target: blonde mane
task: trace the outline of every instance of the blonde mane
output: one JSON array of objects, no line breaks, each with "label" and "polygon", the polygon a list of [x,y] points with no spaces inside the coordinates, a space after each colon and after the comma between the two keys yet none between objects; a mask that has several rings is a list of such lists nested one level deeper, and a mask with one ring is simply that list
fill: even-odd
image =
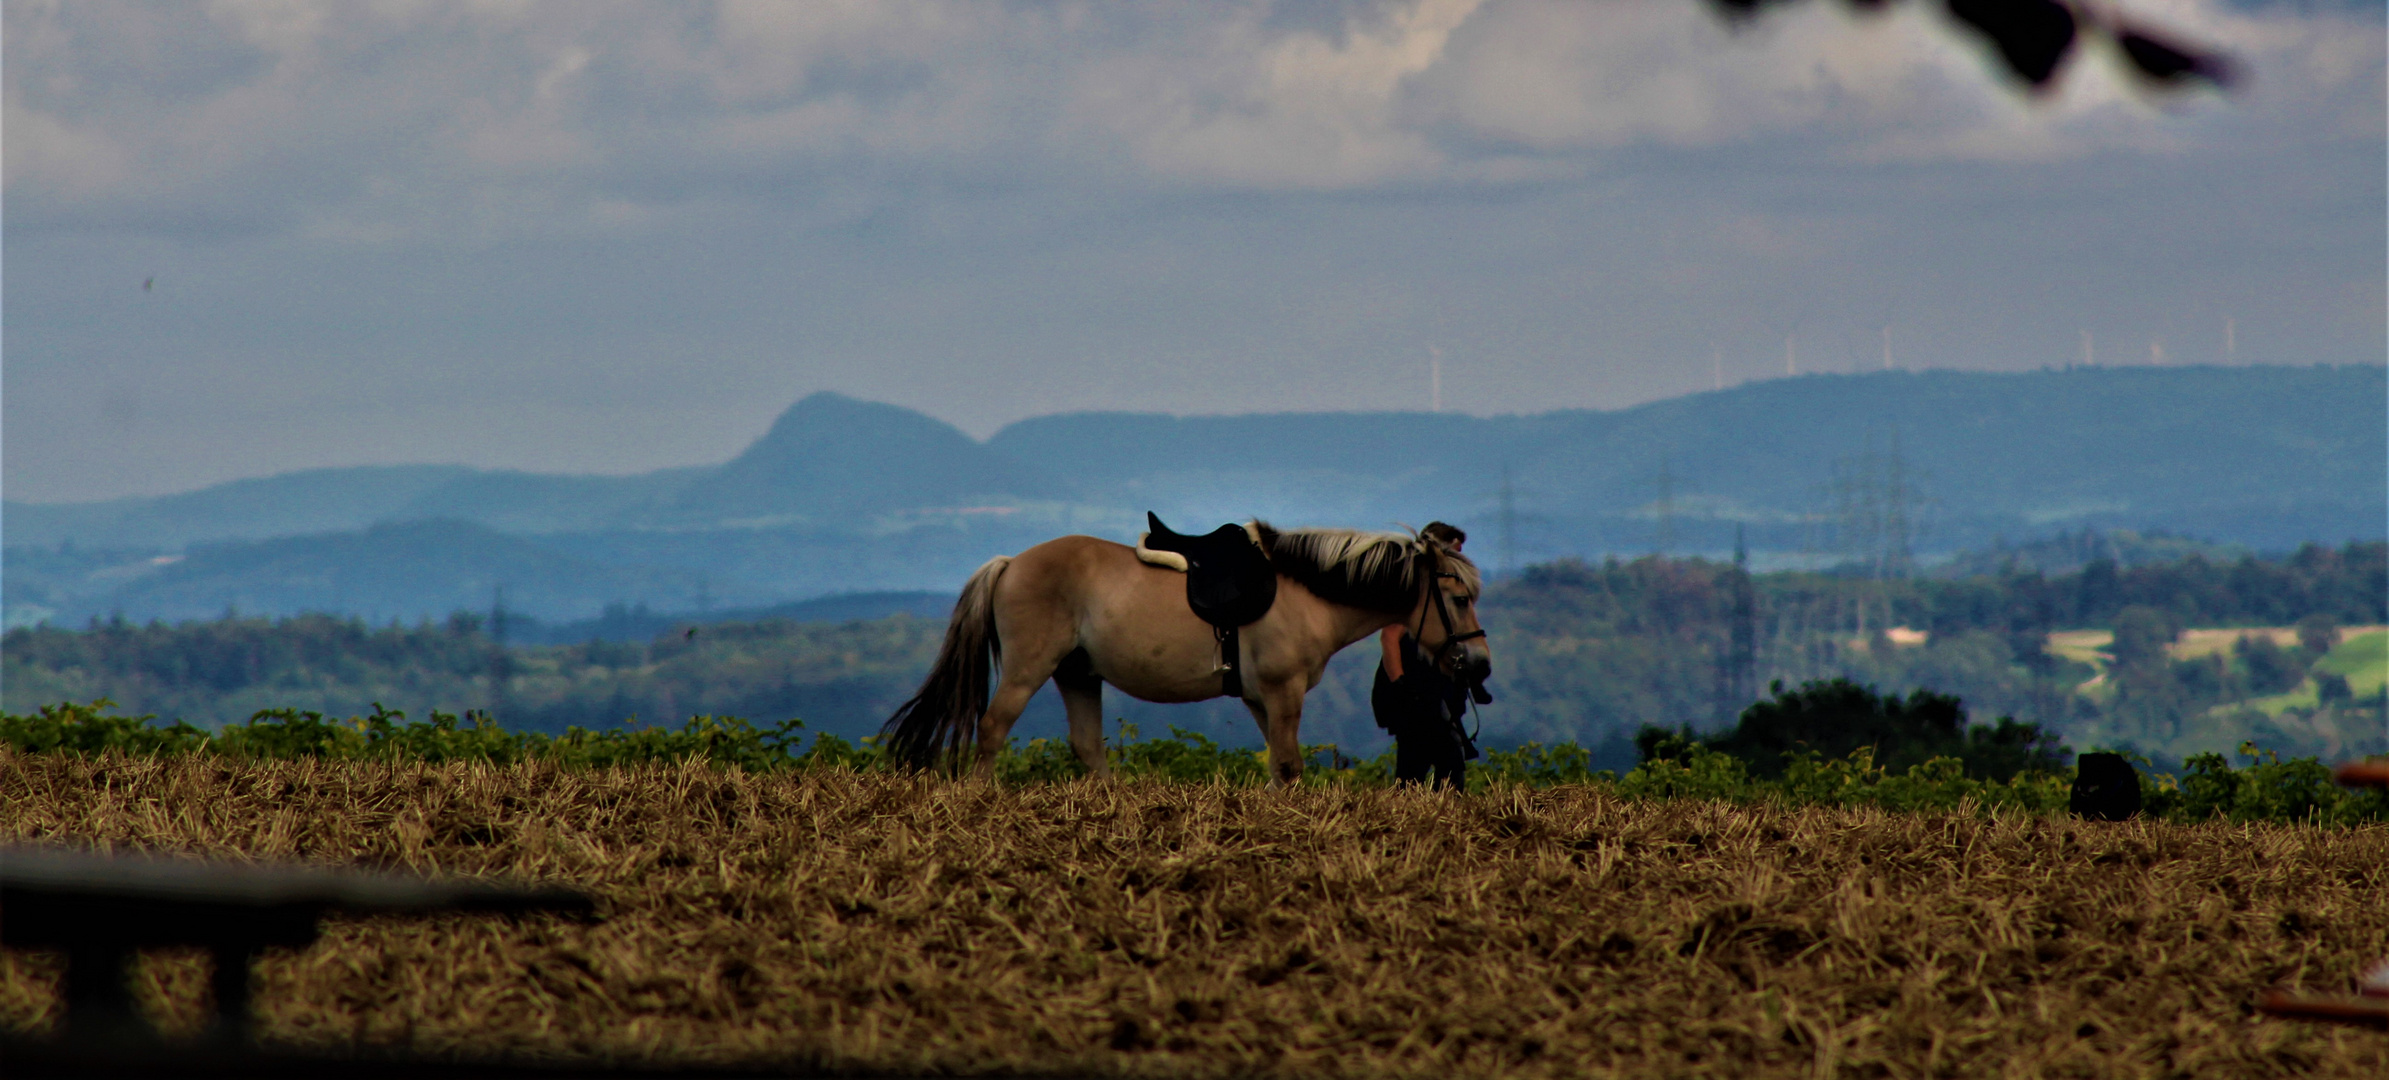
[{"label": "blonde mane", "polygon": [[1420,573],[1440,556],[1444,571],[1456,575],[1467,595],[1476,596],[1481,586],[1479,571],[1464,555],[1415,534],[1340,529],[1305,529],[1280,532],[1257,520],[1254,524],[1276,569],[1328,601],[1375,611],[1408,612],[1421,591]]}]

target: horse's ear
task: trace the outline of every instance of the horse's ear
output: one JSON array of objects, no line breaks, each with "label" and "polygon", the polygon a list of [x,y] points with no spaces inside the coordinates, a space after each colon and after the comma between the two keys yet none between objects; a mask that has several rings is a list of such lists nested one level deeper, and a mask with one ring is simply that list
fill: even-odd
[{"label": "horse's ear", "polygon": [[1263,552],[1265,557],[1273,556],[1279,532],[1265,521],[1254,518],[1249,527],[1254,539]]}]

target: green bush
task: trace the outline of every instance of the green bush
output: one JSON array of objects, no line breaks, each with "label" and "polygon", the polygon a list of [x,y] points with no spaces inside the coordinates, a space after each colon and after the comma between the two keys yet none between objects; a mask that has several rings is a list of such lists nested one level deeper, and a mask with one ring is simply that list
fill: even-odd
[{"label": "green bush", "polygon": [[1469,770],[1471,785],[1512,784],[1533,787],[1600,782],[1615,782],[1617,776],[1611,770],[1592,770],[1593,755],[1590,751],[1572,742],[1551,745],[1529,742],[1512,751],[1486,750],[1480,765]]},{"label": "green bush", "polygon": [[1019,785],[1064,781],[1085,776],[1089,772],[1067,740],[1035,738],[1020,746],[1008,747],[1006,752],[999,755],[996,772],[999,781],[1006,784]]},{"label": "green bush", "polygon": [[[1889,767],[1908,768],[1944,758],[1959,761],[1961,770],[1978,779],[2001,780],[2062,767],[2070,754],[2055,735],[2036,725],[2001,716],[1994,725],[1969,724],[1967,711],[1959,697],[1918,688],[1903,697],[1843,678],[1810,681],[1790,689],[1779,681],[1770,686],[1770,697],[1745,708],[1732,730],[1700,740],[1713,749],[1739,756],[1753,774],[1773,780],[1795,753],[1815,752],[1831,757],[1847,757],[1863,749]],[[1685,731],[1670,737],[1664,734],[1638,739],[1647,759],[1655,749],[1674,755],[1695,737]]]},{"label": "green bush", "polygon": [[[319,712],[276,709],[257,712],[248,723],[227,726],[213,737],[209,748],[228,757],[288,760],[309,757],[352,759],[371,756],[372,742],[361,726],[362,720],[346,723],[326,720]],[[377,707],[376,719],[386,715]]]},{"label": "green bush", "polygon": [[[1121,723],[1121,734],[1108,753],[1114,768],[1121,776],[1144,777],[1183,782],[1204,782],[1216,779],[1239,785],[1259,785],[1267,780],[1266,758],[1255,751],[1222,747],[1201,734],[1172,726],[1170,739],[1142,740],[1135,724]],[[1314,754],[1322,748],[1309,748]]]},{"label": "green bush", "polygon": [[[44,706],[34,715],[0,715],[0,741],[17,752],[162,756],[210,753],[234,757],[443,762],[547,760],[578,769],[698,760],[752,772],[891,768],[872,738],[857,744],[823,732],[807,736],[801,720],[761,728],[737,717],[694,716],[677,728],[568,729],[563,735],[507,732],[481,713],[438,713],[419,723],[378,705],[371,714],[338,721],[310,711],[268,709],[212,735],[183,723],[159,727],[150,716],[115,716],[112,701]],[[1784,752],[1775,775],[1756,775],[1745,760],[1688,734],[1648,728],[1637,741],[1645,760],[1623,776],[1592,768],[1592,752],[1571,742],[1489,751],[1468,776],[1470,789],[1595,784],[1632,799],[1703,799],[1799,806],[1877,807],[1894,811],[1961,810],[2057,814],[2067,811],[2072,769],[2024,771],[2004,780],[1971,774],[1966,759],[1940,755],[1895,771],[1878,764],[1872,746],[1833,758],[1805,748]],[[2243,743],[2247,766],[2236,768],[2221,754],[2199,754],[2185,761],[2179,778],[2158,772],[2140,758],[2147,815],[2173,821],[2279,822],[2336,825],[2389,821],[2389,797],[2339,788],[2316,758],[2288,759]],[[1265,756],[1259,751],[1221,746],[1201,734],[1173,727],[1169,738],[1147,739],[1125,721],[1106,752],[1121,778],[1257,786],[1267,782]],[[1034,739],[1004,747],[995,762],[998,781],[1015,785],[1059,782],[1087,772],[1066,740]],[[1305,747],[1305,784],[1383,787],[1392,783],[1393,753],[1358,761],[1327,745]]]},{"label": "green bush", "polygon": [[1759,794],[1761,789],[1753,783],[1746,765],[1740,758],[1696,744],[1686,749],[1680,757],[1660,757],[1646,760],[1619,780],[1616,788],[1621,795],[1632,798],[1692,798],[1726,800],[1745,800]]},{"label": "green bush", "polygon": [[208,745],[208,735],[202,730],[180,722],[168,727],[155,727],[153,716],[127,717],[110,714],[115,702],[103,697],[83,706],[69,702],[40,707],[34,716],[0,714],[0,742],[21,751],[37,753],[64,752],[90,756],[109,751],[141,756],[172,755],[196,751]]},{"label": "green bush", "polygon": [[2313,757],[2282,761],[2277,754],[2243,742],[2238,754],[2248,759],[2248,766],[2235,770],[2222,754],[2197,754],[2185,761],[2177,799],[2168,816],[2178,820],[2201,821],[2220,818],[2234,822],[2275,821],[2303,821],[2339,825],[2389,819],[2389,798],[2379,791],[2349,791],[2334,784],[2330,769]]}]

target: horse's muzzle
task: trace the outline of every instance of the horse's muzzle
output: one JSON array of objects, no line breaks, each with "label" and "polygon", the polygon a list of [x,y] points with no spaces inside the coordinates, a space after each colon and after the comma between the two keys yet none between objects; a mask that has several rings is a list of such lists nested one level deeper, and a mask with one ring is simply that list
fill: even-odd
[{"label": "horse's muzzle", "polygon": [[1485,685],[1490,676],[1491,668],[1490,650],[1480,638],[1461,645],[1456,658],[1454,674],[1458,682],[1468,687],[1473,698],[1480,704],[1490,704],[1491,696]]}]

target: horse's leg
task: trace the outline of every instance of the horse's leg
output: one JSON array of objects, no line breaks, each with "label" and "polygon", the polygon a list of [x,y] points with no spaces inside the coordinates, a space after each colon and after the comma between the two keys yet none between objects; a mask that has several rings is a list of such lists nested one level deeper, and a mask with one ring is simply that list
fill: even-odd
[{"label": "horse's leg", "polygon": [[1002,624],[1006,660],[987,709],[980,719],[977,733],[978,759],[973,768],[974,777],[991,780],[997,758],[1005,745],[1010,731],[1036,690],[1051,679],[1066,688],[1073,675],[1084,670],[1091,679],[1082,654],[1074,651],[1074,637],[1064,621],[1023,619]]},{"label": "horse's leg", "polygon": [[1299,732],[1305,689],[1299,681],[1262,686],[1260,702],[1247,701],[1246,705],[1261,728],[1267,748],[1271,780],[1274,786],[1290,786],[1297,781],[1303,769]]},{"label": "horse's leg", "polygon": [[[1105,752],[1102,725],[1102,682],[1082,663],[1074,664],[1067,659],[1054,675],[1054,681],[1064,701],[1069,725],[1069,740],[1073,749],[1091,774],[1099,779],[1109,779],[1111,772]],[[1084,653],[1074,655],[1083,659]]]},{"label": "horse's leg", "polygon": [[979,721],[977,736],[978,757],[972,768],[973,777],[982,780],[992,779],[996,760],[1007,741],[1010,731],[1036,690],[1046,681],[1047,675],[1039,672],[1034,682],[1013,679],[1011,671],[1006,670],[990,700],[989,706]]}]

